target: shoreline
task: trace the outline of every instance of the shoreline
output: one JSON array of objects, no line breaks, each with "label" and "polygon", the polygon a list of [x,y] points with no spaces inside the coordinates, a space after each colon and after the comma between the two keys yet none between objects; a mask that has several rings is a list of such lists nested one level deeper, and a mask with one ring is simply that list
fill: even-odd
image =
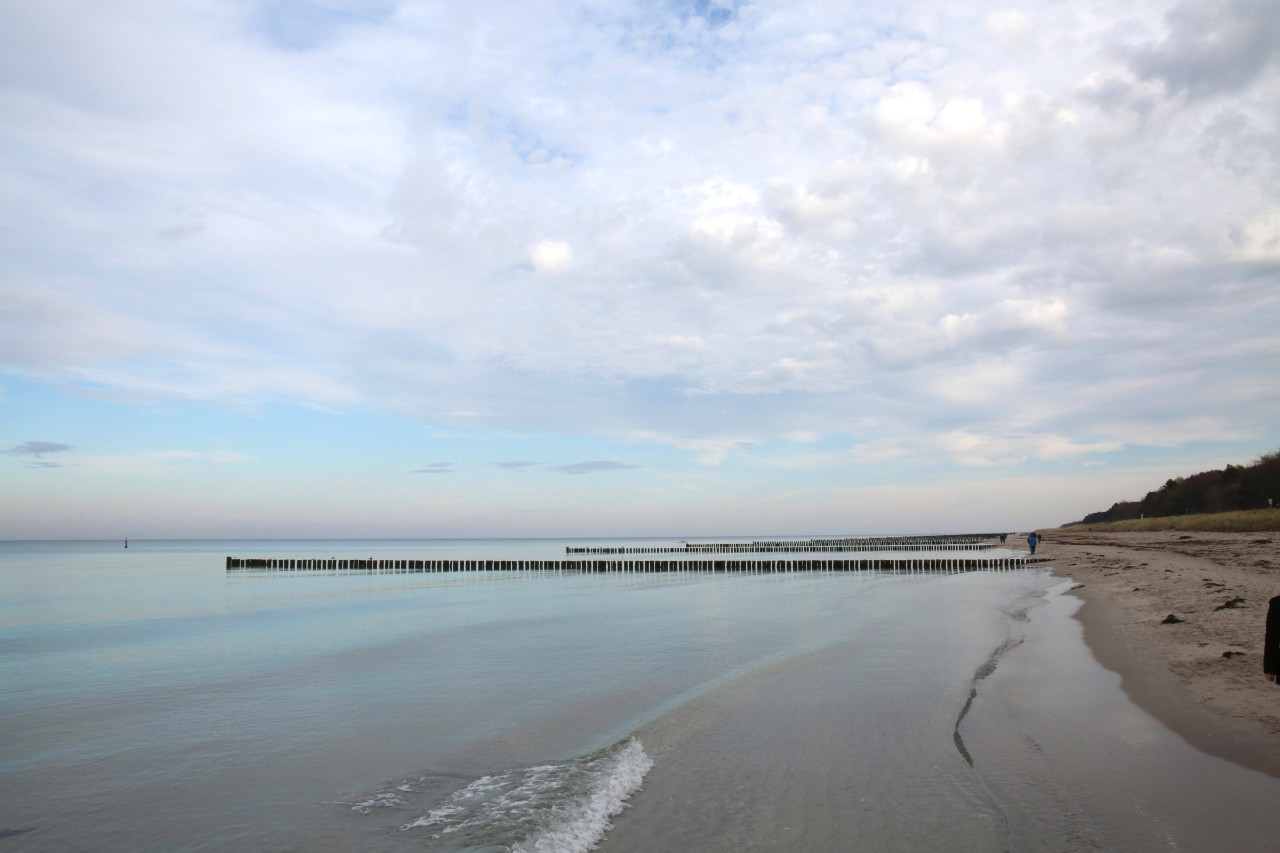
[{"label": "shoreline", "polygon": [[[1084,639],[1098,662],[1121,677],[1121,687],[1130,700],[1201,751],[1280,779],[1280,687],[1265,680],[1260,666],[1267,602],[1280,591],[1280,535],[1275,533],[1161,532],[1067,532],[1050,530],[1037,553],[1051,558],[1053,575],[1076,582],[1070,593],[1084,601],[1075,618],[1082,624]],[[1170,615],[1181,621],[1165,622]]]},{"label": "shoreline", "polygon": [[[848,624],[821,646],[772,661],[661,714],[635,732],[655,765],[601,844],[601,851],[664,849],[712,851],[766,850],[918,850],[936,846],[937,837],[947,837],[950,849],[986,853],[1008,849],[999,806],[991,800],[957,736],[959,714],[974,690],[974,674],[990,667],[992,650],[1007,642],[1009,607],[1031,609],[1040,599],[1047,577],[1011,572],[888,578],[847,600]],[[824,595],[841,595],[844,579],[831,576]],[[908,805],[914,799],[931,804],[923,811]]]}]

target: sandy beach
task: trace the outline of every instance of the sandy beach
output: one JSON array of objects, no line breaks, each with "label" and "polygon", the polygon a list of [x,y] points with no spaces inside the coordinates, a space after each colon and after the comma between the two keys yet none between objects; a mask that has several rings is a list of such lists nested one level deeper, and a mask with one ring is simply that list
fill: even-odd
[{"label": "sandy beach", "polygon": [[1084,638],[1100,663],[1121,675],[1123,690],[1134,702],[1204,752],[1280,778],[1280,687],[1263,679],[1261,664],[1263,634],[1268,600],[1280,592],[1280,534],[1272,532],[1232,533],[1202,532],[1064,532],[1049,530],[1037,553],[1052,558],[1054,574],[1077,582],[1073,593],[1085,601],[1077,616],[1084,626]]}]

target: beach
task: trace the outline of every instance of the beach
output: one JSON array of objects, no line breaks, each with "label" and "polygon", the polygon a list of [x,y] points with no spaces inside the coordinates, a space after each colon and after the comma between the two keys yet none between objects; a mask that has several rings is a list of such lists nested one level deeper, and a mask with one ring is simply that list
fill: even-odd
[{"label": "beach", "polygon": [[1054,574],[1076,582],[1072,593],[1085,601],[1077,616],[1084,627],[1084,638],[1100,663],[1121,675],[1123,691],[1138,705],[1200,749],[1246,767],[1280,778],[1280,687],[1264,680],[1261,667],[1262,644],[1268,600],[1280,592],[1280,534],[1269,532],[1048,532],[1037,553],[1052,558]]}]

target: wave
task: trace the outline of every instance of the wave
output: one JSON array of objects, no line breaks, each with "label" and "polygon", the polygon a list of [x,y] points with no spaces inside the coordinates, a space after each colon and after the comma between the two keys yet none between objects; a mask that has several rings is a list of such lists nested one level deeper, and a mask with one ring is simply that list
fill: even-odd
[{"label": "wave", "polygon": [[610,819],[620,813],[654,764],[639,741],[632,737],[589,755],[561,763],[514,769],[477,779],[424,816],[400,827],[401,831],[429,830],[431,840],[448,840],[473,848],[505,850],[515,853],[581,853],[592,849],[612,826]]},{"label": "wave", "polygon": [[351,810],[364,815],[370,815],[380,810],[401,808],[408,805],[405,795],[419,792],[420,787],[428,781],[426,776],[415,780],[406,780],[397,784],[385,786],[377,792],[363,800],[355,802],[341,802],[340,804],[350,806]]}]

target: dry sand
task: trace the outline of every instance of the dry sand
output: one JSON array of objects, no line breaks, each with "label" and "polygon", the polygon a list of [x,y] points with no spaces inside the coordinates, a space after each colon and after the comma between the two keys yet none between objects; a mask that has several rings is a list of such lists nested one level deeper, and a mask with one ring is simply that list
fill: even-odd
[{"label": "dry sand", "polygon": [[1203,751],[1280,778],[1280,687],[1263,679],[1262,648],[1268,600],[1280,593],[1280,533],[1155,532],[1066,532],[1049,530],[1037,554],[1052,558],[1054,573],[1080,584],[1074,592],[1086,602],[1077,616],[1084,625],[1085,639],[1100,663],[1121,675],[1123,689],[1135,703]]}]

